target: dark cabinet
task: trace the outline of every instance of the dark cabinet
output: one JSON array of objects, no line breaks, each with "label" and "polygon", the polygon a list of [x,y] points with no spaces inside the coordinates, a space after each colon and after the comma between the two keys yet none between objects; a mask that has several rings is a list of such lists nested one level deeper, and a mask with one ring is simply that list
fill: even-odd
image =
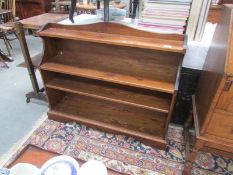
[{"label": "dark cabinet", "polygon": [[29,18],[30,17],[45,13],[50,11],[51,7],[51,0],[16,0],[16,16],[20,18],[21,19]]}]

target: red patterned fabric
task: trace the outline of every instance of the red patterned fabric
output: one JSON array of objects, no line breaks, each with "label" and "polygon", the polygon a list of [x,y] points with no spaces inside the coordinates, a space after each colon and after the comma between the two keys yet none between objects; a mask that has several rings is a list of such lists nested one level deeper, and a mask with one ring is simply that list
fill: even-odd
[{"label": "red patterned fabric", "polygon": [[[162,174],[169,175],[181,175],[183,168],[184,158],[185,152],[182,133],[182,128],[171,126],[169,126],[168,135],[169,150],[168,152],[147,146],[133,138],[122,135],[116,135],[103,132],[86,127],[86,126],[75,123],[62,123],[50,120],[47,119],[31,136],[24,145],[25,146],[30,143],[46,150],[50,150],[62,154],[69,155],[73,157],[85,160],[94,159],[101,160],[108,167],[117,171],[137,175],[158,175]],[[203,152],[199,154],[197,159],[193,166],[193,175],[213,175],[221,174],[228,175],[233,174],[233,160]]]}]

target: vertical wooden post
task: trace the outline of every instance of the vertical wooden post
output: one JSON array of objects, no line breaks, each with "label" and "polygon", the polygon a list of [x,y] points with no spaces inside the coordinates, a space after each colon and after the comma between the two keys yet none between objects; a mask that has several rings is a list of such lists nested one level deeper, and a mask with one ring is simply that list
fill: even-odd
[{"label": "vertical wooden post", "polygon": [[40,91],[38,83],[37,81],[34,67],[32,63],[30,55],[26,41],[23,26],[20,22],[18,22],[15,24],[19,40],[21,48],[23,54],[27,69],[29,74],[33,89],[33,91],[26,94],[26,102],[30,102],[30,99],[33,98],[45,101],[47,102],[47,99],[44,93],[43,94],[43,89],[41,90]]}]

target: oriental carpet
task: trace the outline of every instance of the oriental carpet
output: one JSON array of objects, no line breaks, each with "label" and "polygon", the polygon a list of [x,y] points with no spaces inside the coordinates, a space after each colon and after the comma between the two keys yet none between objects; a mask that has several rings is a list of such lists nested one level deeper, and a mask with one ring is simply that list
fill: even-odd
[{"label": "oriental carpet", "polygon": [[[168,137],[169,151],[165,151],[150,147],[143,144],[133,138],[122,135],[116,135],[107,133],[92,129],[80,124],[74,123],[62,123],[46,119],[39,128],[38,127],[24,144],[21,149],[28,144],[31,144],[42,148],[43,149],[52,151],[85,160],[94,159],[100,160],[105,163],[106,166],[117,171],[137,175],[178,175],[182,174],[184,163],[184,159],[185,151],[182,133],[183,129],[181,127],[173,126],[169,126]],[[200,152],[196,161],[193,165],[193,169],[192,174],[197,175],[214,175],[221,174],[228,175],[233,174],[233,160],[208,153]],[[17,153],[15,153],[8,162],[9,163],[13,160]]]}]

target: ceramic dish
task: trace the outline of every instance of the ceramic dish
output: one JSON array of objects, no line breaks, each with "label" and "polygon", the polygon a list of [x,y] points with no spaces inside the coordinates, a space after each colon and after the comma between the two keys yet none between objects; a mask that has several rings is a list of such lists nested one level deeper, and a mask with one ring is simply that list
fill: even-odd
[{"label": "ceramic dish", "polygon": [[41,167],[39,175],[80,175],[79,170],[79,165],[77,161],[73,158],[69,156],[67,156],[61,155],[63,156],[58,156],[53,158],[49,160]]},{"label": "ceramic dish", "polygon": [[80,171],[80,175],[107,175],[107,169],[105,165],[101,162],[96,160],[90,160],[88,161],[81,166]]},{"label": "ceramic dish", "polygon": [[19,163],[15,165],[10,169],[10,171],[9,175],[37,175],[39,170],[37,167],[31,164],[27,163]]}]

